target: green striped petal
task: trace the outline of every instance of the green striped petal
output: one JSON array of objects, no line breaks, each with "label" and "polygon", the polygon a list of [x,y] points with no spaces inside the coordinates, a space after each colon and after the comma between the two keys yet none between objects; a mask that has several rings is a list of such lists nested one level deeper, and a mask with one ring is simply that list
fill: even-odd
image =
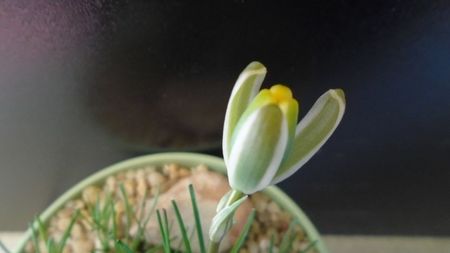
[{"label": "green striped petal", "polygon": [[340,89],[333,89],[328,91],[319,98],[308,113],[300,122],[297,126],[295,138],[290,149],[289,153],[287,153],[283,162],[272,183],[275,184],[290,176],[306,163],[320,148],[329,138],[335,130],[342,119],[345,109],[345,97],[344,92]]},{"label": "green striped petal", "polygon": [[279,105],[280,108],[284,114],[288,122],[289,136],[288,151],[292,145],[294,138],[296,130],[296,126],[298,118],[299,111],[299,107],[298,103],[295,99],[291,99],[285,102],[284,102]]},{"label": "green striped petal", "polygon": [[[282,101],[278,101],[270,90],[274,87],[273,85],[271,89],[262,89],[255,97],[241,117],[244,118],[251,114],[262,107],[270,104],[277,105],[281,110],[287,120],[288,124],[289,134],[289,139],[293,139],[295,135],[295,131],[297,122],[299,109],[298,108],[298,102],[294,98],[286,99]],[[290,89],[284,86],[286,89]],[[281,85],[275,85],[278,86],[283,86]]]},{"label": "green striped petal", "polygon": [[281,110],[276,104],[270,104],[259,108],[248,115],[243,116],[237,125],[232,138],[232,147],[228,162],[228,173],[230,185],[233,189],[240,191],[246,194],[251,194],[268,186],[272,181],[280,165],[287,147],[288,139],[288,123]]},{"label": "green striped petal", "polygon": [[229,155],[232,135],[235,127],[247,107],[258,92],[260,88],[267,71],[266,70],[265,66],[256,61],[249,64],[240,75],[236,82],[231,94],[227,107],[223,132],[223,154],[225,162],[227,163]]}]

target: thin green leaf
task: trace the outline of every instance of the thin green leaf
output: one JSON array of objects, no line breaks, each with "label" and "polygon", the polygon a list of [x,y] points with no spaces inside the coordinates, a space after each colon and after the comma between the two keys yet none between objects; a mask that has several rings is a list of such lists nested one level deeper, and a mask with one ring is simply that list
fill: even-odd
[{"label": "thin green leaf", "polygon": [[72,216],[70,223],[67,229],[65,230],[61,240],[58,245],[57,247],[59,252],[61,253],[66,245],[67,241],[69,237],[73,227],[79,215],[79,210],[77,210]]},{"label": "thin green leaf", "polygon": [[48,239],[48,232],[46,227],[43,223],[39,216],[35,218],[38,226],[39,236],[42,239],[40,240],[47,241]]},{"label": "thin green leaf", "polygon": [[169,228],[165,227],[165,223],[162,218],[159,210],[156,211],[157,215],[158,223],[160,228],[160,232],[163,242],[163,248],[165,253],[170,253],[171,251],[170,244],[170,240],[167,229]]},{"label": "thin green leaf", "polygon": [[314,249],[318,241],[316,240],[312,242],[306,247],[306,248],[299,252],[302,253],[307,253],[311,250]]},{"label": "thin green leaf", "polygon": [[118,232],[116,218],[116,212],[115,208],[114,203],[113,203],[111,198],[110,197],[108,202],[111,209],[112,223],[112,232],[113,240],[117,240],[118,235],[117,234]]},{"label": "thin green leaf", "polygon": [[189,241],[192,241],[195,235],[195,231],[196,233],[195,228],[192,228],[189,236]]},{"label": "thin green leaf", "polygon": [[160,194],[159,187],[158,188],[158,189],[152,203],[152,205],[149,212],[148,213],[148,214],[144,221],[144,227],[146,226],[150,219],[156,208],[157,202],[158,204]]},{"label": "thin green leaf", "polygon": [[[117,230],[115,229],[117,226],[115,220],[115,213],[114,204],[110,195],[108,195],[105,200],[105,204],[101,205],[99,197],[97,200],[91,211],[92,221],[92,227],[96,232],[99,240],[102,246],[101,251],[108,252],[110,249],[110,243],[111,237],[114,241],[117,237]],[[112,225],[113,229],[110,228],[111,218],[112,220]]]},{"label": "thin green leaf", "polygon": [[187,253],[191,253],[192,251],[188,235],[187,236],[187,231],[184,222],[177,204],[175,200],[172,200],[172,204],[178,223],[179,227],[182,237],[185,248],[185,250]]},{"label": "thin green leaf", "polygon": [[119,240],[116,240],[115,243],[116,253],[134,253],[133,250],[130,249],[126,244]]},{"label": "thin green leaf", "polygon": [[198,207],[194,189],[192,184],[190,184],[189,187],[189,191],[191,199],[195,222],[197,233],[199,244],[200,252],[202,253],[206,253],[206,249],[204,240],[202,227],[201,222],[199,209]]},{"label": "thin green leaf", "polygon": [[230,252],[233,253],[238,253],[239,249],[240,250],[244,243],[247,237],[253,223],[255,216],[255,209],[252,209],[252,210],[246,222],[246,223],[241,231],[238,238],[236,242],[232,248]]},{"label": "thin green leaf", "polygon": [[138,246],[140,242],[144,240],[144,237],[145,229],[147,225],[154,213],[159,199],[160,193],[159,187],[158,187],[154,197],[150,208],[145,217],[144,215],[145,205],[145,201],[147,198],[148,191],[145,191],[142,203],[141,204],[141,210],[142,210],[140,219],[137,220],[138,230],[138,231],[134,240],[131,245],[132,245],[132,249],[136,251]]},{"label": "thin green leaf", "polygon": [[275,238],[274,234],[272,234],[270,242],[268,251],[269,253],[273,253],[274,251],[274,244]]},{"label": "thin green leaf", "polygon": [[288,229],[284,235],[281,242],[279,249],[279,252],[282,253],[290,253],[292,248],[292,244],[295,238],[295,227],[297,224],[297,222],[295,220],[291,222]]},{"label": "thin green leaf", "polygon": [[148,193],[148,191],[146,187],[144,193],[142,200],[141,198],[140,208],[141,212],[139,219],[138,217],[138,221],[142,221],[140,220],[144,219],[144,213],[146,201]]},{"label": "thin green leaf", "polygon": [[163,209],[163,218],[164,226],[166,230],[166,235],[168,239],[169,244],[169,248],[171,247],[170,244],[170,243],[172,239],[170,234],[171,228],[171,226],[169,226],[168,218],[166,209]]},{"label": "thin green leaf", "polygon": [[136,221],[138,228],[136,235],[131,244],[132,249],[136,252],[137,248],[142,240],[143,240],[143,236],[145,229],[146,221],[145,223],[145,219],[143,223],[142,222],[143,218],[144,220],[144,215],[145,205],[147,197],[147,189],[145,189],[144,195],[142,199],[141,198],[140,208],[141,212],[140,217],[136,219]]},{"label": "thin green leaf", "polygon": [[133,209],[128,199],[128,194],[127,194],[123,185],[124,184],[120,184],[119,188],[124,199],[125,209],[126,214],[125,233],[125,237],[128,241],[129,239],[129,230],[131,226],[133,214]]},{"label": "thin green leaf", "polygon": [[29,226],[31,231],[32,243],[34,247],[35,253],[40,253],[40,250],[38,236],[37,232],[33,224],[30,224]]},{"label": "thin green leaf", "polygon": [[160,252],[163,248],[163,246],[162,245],[158,245],[156,246],[155,246],[147,250],[145,253],[151,253]]},{"label": "thin green leaf", "polygon": [[339,89],[332,89],[323,94],[315,103],[310,110],[297,126],[296,131],[295,138],[293,142],[289,153],[285,155],[284,159],[272,183],[275,184],[285,179],[293,174],[309,160],[320,148],[328,140],[339,124],[343,116],[345,109],[345,96],[343,91]]},{"label": "thin green leaf", "polygon": [[62,251],[58,250],[58,247],[55,241],[51,238],[46,241],[47,252],[52,253],[58,253]]}]

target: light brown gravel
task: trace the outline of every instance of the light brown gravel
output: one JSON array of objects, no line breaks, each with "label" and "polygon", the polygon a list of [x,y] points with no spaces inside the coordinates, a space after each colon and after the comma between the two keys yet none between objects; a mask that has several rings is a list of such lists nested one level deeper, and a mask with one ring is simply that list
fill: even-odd
[{"label": "light brown gravel", "polygon": [[[80,210],[82,218],[77,220],[73,228],[64,253],[86,253],[100,247],[100,243],[90,221],[90,210],[97,202],[103,204],[109,194],[114,200],[114,205],[119,236],[130,232],[125,230],[125,207],[122,195],[119,189],[119,185],[123,185],[130,201],[137,212],[136,216],[140,216],[143,211],[140,207],[143,201],[151,201],[158,193],[163,194],[178,182],[189,177],[197,171],[209,171],[206,167],[201,165],[191,170],[175,164],[167,164],[161,168],[147,167],[121,172],[116,175],[108,177],[102,184],[90,186],[83,190],[81,196],[66,203],[64,207],[50,220],[48,229],[50,236],[56,239],[60,238],[70,223],[70,219],[75,210]],[[265,195],[261,193],[256,193],[250,197],[250,205],[256,209],[256,218],[253,224],[246,243],[240,252],[245,253],[252,253],[267,252],[272,238],[274,243],[274,252],[278,252],[278,247],[291,222],[291,216]],[[292,252],[298,252],[306,247],[309,242],[301,228],[297,225],[295,228],[296,234]],[[30,242],[26,248],[26,252],[34,252]],[[205,190],[214,193],[214,188]],[[41,252],[45,253],[43,245],[41,245]],[[221,196],[215,196],[217,202]],[[200,209],[202,204],[200,200]]]}]

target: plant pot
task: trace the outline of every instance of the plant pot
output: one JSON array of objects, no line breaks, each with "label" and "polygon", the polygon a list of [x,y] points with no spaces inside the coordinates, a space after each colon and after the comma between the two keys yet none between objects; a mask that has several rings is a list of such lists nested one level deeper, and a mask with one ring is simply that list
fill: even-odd
[{"label": "plant pot", "polygon": [[[226,170],[223,160],[219,158],[207,155],[192,153],[159,153],[161,154],[148,155],[135,158],[120,162],[104,169],[88,177],[70,189],[55,201],[44,211],[40,217],[44,223],[48,222],[52,216],[56,214],[57,211],[63,207],[66,202],[79,196],[83,190],[88,186],[97,184],[103,181],[109,176],[116,174],[116,173],[146,166],[161,166],[170,163],[176,163],[188,167],[192,167],[202,163],[210,169],[225,174]],[[283,209],[290,213],[292,217],[298,220],[305,233],[310,241],[316,241],[315,248],[319,253],[327,253],[328,251],[315,227],[299,207],[283,192],[275,186],[271,186],[263,191]],[[28,229],[14,252],[19,253],[23,251],[26,244],[31,238],[31,230]]]}]

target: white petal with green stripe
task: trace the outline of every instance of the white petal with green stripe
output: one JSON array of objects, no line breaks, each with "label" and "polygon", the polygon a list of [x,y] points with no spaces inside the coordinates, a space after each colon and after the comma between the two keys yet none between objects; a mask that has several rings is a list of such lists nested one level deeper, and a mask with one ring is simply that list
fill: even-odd
[{"label": "white petal with green stripe", "polygon": [[320,148],[329,138],[334,131],[336,129],[342,118],[345,110],[345,96],[343,91],[339,89],[333,89],[328,91],[319,98],[304,118],[301,120],[296,129],[295,138],[290,149],[289,153],[286,154],[285,158],[272,183],[275,184],[290,176],[306,163]]},{"label": "white petal with green stripe", "polygon": [[223,154],[226,165],[228,164],[228,160],[232,135],[233,131],[241,116],[243,114],[247,107],[258,92],[260,88],[267,71],[265,67],[260,63],[255,61],[249,64],[240,75],[236,82],[229,100],[227,107],[223,132]]},{"label": "white petal with green stripe", "polygon": [[231,143],[231,152],[229,156],[228,167],[228,174],[231,187],[246,194],[250,194],[263,189],[271,183],[282,161],[288,142],[288,124],[286,119],[280,108],[275,104],[268,104],[257,109],[248,114],[243,115],[236,126]]}]

